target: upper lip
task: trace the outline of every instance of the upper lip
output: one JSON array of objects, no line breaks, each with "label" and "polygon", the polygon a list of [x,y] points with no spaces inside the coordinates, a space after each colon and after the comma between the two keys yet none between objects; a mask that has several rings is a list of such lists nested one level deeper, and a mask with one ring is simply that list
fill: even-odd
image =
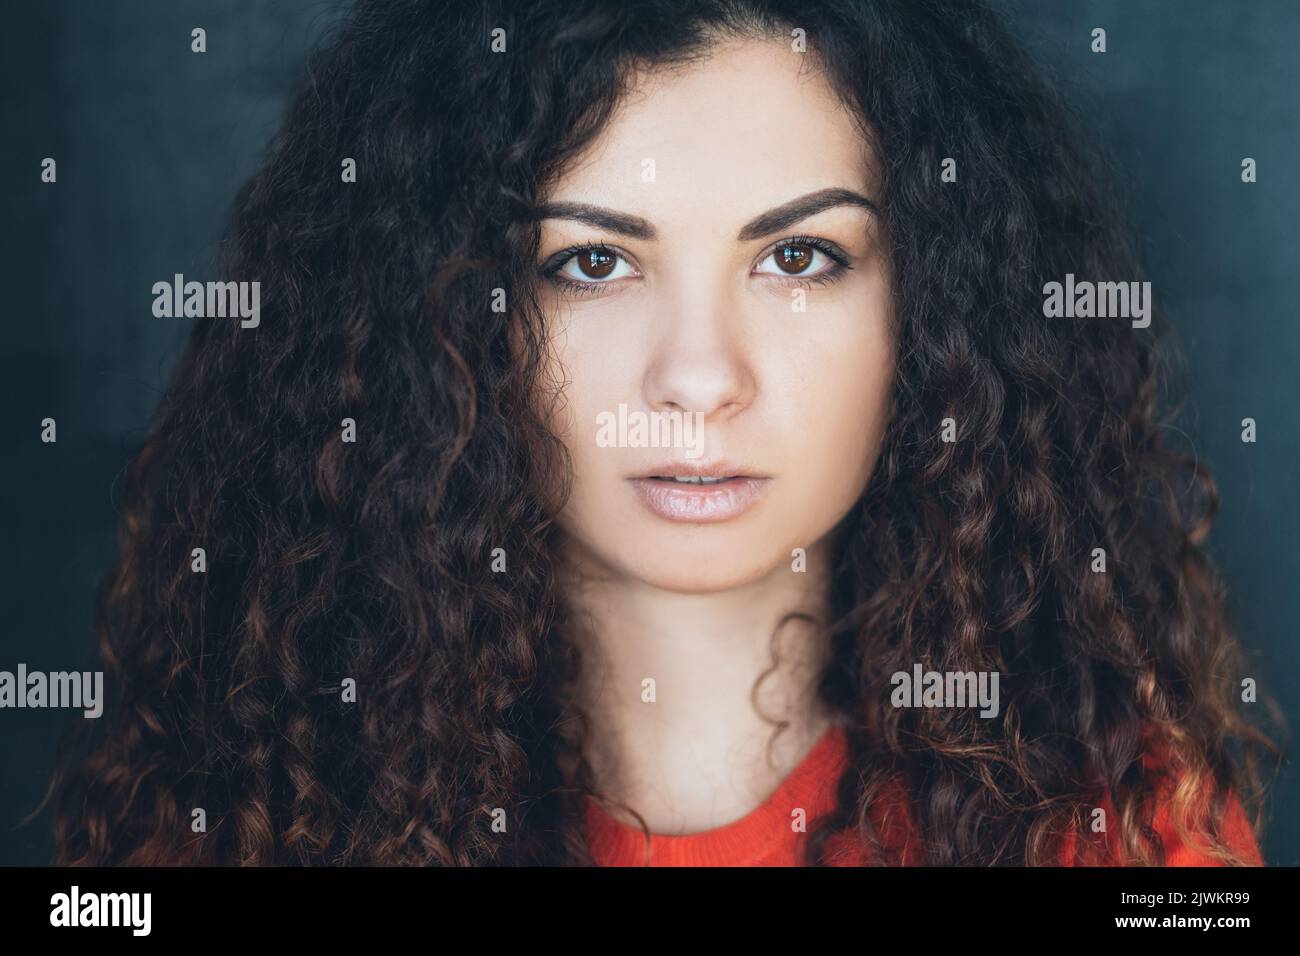
[{"label": "upper lip", "polygon": [[733,477],[761,478],[765,476],[748,467],[723,460],[704,461],[675,460],[667,461],[638,472],[630,477],[639,478],[668,477],[673,478],[686,477],[722,478]]}]

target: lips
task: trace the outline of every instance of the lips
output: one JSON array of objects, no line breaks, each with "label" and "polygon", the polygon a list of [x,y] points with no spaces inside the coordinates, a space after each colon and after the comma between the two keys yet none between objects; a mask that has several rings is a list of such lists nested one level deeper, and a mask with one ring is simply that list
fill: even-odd
[{"label": "lips", "polygon": [[662,462],[629,476],[634,479],[706,478],[711,479],[740,478],[763,478],[767,476],[754,469],[742,464],[722,459],[716,459],[709,461],[672,460]]},{"label": "lips", "polygon": [[699,485],[710,485],[725,482],[732,479],[737,476],[721,476],[717,477],[695,476],[651,476],[654,480],[669,481],[676,483]]},{"label": "lips", "polygon": [[659,465],[629,479],[642,504],[653,513],[665,520],[698,523],[719,522],[734,519],[752,508],[762,497],[772,480],[769,476],[758,474],[748,467],[721,461],[707,463],[678,461]]}]

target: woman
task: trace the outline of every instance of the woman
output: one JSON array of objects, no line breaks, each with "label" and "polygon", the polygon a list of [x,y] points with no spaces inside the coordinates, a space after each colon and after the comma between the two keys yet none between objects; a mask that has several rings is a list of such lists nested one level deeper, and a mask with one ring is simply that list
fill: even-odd
[{"label": "woman", "polygon": [[993,18],[974,3],[876,0],[856,3],[700,2],[484,4],[364,3],[312,66],[265,167],[241,193],[226,251],[229,279],[261,282],[261,324],[199,323],[125,490],[119,560],[102,595],[101,644],[113,708],[56,782],[59,860],[74,863],[688,864],[1257,864],[1262,758],[1277,750],[1237,701],[1245,672],[1202,541],[1216,498],[1205,472],[1168,445],[1156,396],[1163,321],[1048,316],[1043,293],[1051,281],[1138,282],[1140,271],[1078,135]]}]

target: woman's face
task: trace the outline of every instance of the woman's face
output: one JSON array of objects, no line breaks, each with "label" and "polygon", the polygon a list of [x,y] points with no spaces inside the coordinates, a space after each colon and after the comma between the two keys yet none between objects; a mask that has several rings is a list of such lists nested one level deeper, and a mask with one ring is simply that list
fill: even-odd
[{"label": "woman's face", "polygon": [[[564,390],[550,423],[572,453],[573,492],[557,519],[579,561],[590,569],[678,592],[705,592],[744,585],[791,569],[794,548],[813,552],[859,497],[869,479],[889,414],[895,358],[887,242],[878,215],[853,196],[878,199],[876,175],[856,126],[809,60],[782,41],[742,41],[720,45],[708,60],[680,72],[643,74],[602,135],[546,192],[539,263],[554,272],[540,290],[550,337],[550,375]],[[803,210],[788,208],[815,193],[830,197]],[[724,478],[716,483],[671,481],[672,476]],[[601,248],[575,254],[564,250],[589,243]]]}]

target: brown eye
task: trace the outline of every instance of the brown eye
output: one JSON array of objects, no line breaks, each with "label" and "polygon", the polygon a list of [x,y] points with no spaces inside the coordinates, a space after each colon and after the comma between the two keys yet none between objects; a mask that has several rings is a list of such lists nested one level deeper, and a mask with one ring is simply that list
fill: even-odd
[{"label": "brown eye", "polygon": [[594,290],[607,285],[615,285],[622,279],[639,278],[639,273],[621,252],[609,247],[593,245],[557,254],[566,256],[561,264],[543,270],[543,274],[566,291],[582,294],[594,294]]},{"label": "brown eye", "polygon": [[835,281],[845,271],[853,268],[849,263],[847,254],[833,243],[813,237],[795,236],[786,239],[769,248],[752,274],[785,277],[793,280],[796,285],[814,283],[821,285]]},{"label": "brown eye", "polygon": [[583,274],[589,278],[598,279],[608,277],[613,271],[618,258],[617,256],[607,251],[599,249],[589,249],[577,254],[576,259],[579,268]]},{"label": "brown eye", "polygon": [[813,261],[814,251],[810,246],[792,244],[779,247],[773,252],[774,259],[781,270],[789,274],[798,274],[806,270]]}]

